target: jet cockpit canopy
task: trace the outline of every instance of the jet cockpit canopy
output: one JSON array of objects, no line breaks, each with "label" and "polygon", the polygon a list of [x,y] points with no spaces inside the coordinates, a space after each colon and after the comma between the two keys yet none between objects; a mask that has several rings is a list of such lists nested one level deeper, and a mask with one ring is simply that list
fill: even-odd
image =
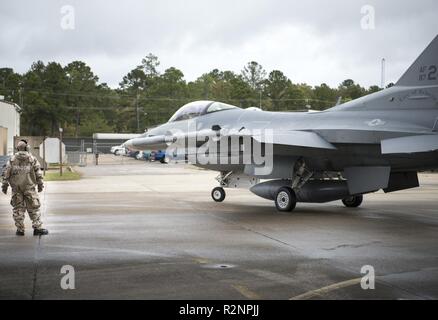
[{"label": "jet cockpit canopy", "polygon": [[177,111],[175,113],[169,120],[169,122],[179,121],[184,120],[190,119],[206,114],[226,110],[233,109],[237,109],[238,107],[220,102],[208,101],[196,101],[187,104],[183,106]]}]

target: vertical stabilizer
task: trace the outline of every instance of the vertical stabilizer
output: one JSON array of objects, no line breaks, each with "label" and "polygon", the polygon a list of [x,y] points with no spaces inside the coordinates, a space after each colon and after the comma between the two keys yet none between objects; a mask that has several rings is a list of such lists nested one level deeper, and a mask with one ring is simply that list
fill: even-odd
[{"label": "vertical stabilizer", "polygon": [[437,35],[429,45],[403,75],[396,84],[398,86],[423,86],[438,85],[438,37]]}]

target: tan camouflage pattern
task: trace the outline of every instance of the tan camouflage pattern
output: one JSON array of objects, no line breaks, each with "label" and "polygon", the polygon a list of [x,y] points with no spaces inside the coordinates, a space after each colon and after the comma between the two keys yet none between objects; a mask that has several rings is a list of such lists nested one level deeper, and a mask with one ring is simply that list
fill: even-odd
[{"label": "tan camouflage pattern", "polygon": [[35,229],[41,229],[42,227],[41,217],[40,210],[40,202],[39,197],[35,189],[31,189],[24,192],[12,192],[11,204],[13,208],[13,217],[18,231],[24,231],[25,227],[24,226],[25,213],[27,209],[27,211],[32,222],[32,227]]},{"label": "tan camouflage pattern", "polygon": [[9,160],[4,171],[3,183],[8,183],[12,189],[18,189],[24,191],[30,188],[35,187],[36,184],[43,184],[43,177],[38,160],[32,155],[26,151],[19,151]]},{"label": "tan camouflage pattern", "polygon": [[11,204],[13,208],[13,217],[18,231],[24,231],[25,225],[24,227],[25,212],[27,211],[32,221],[33,228],[38,229],[42,228],[40,208],[40,201],[38,193],[36,191],[36,185],[43,184],[43,177],[37,159],[28,152],[24,151],[19,151],[8,161],[3,176],[3,184],[10,185],[12,190]]}]

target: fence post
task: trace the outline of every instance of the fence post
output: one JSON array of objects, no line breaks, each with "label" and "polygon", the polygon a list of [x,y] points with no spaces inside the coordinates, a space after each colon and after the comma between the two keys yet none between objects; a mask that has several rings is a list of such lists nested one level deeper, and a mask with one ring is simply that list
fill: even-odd
[{"label": "fence post", "polygon": [[63,132],[63,128],[59,128],[60,137],[59,148],[59,152],[60,168],[60,176],[62,176],[63,172],[63,167],[62,150],[62,144]]},{"label": "fence post", "polygon": [[46,161],[46,157],[45,144],[46,136],[44,136],[43,139],[43,170],[44,168],[43,173],[44,177],[46,174],[47,166]]}]

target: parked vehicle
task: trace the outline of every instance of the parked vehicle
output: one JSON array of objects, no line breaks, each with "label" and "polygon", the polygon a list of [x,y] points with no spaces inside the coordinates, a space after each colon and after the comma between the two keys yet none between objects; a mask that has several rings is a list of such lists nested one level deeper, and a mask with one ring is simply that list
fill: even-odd
[{"label": "parked vehicle", "polygon": [[115,148],[114,155],[118,156],[122,156],[126,155],[127,149],[125,148],[117,148],[116,150]]},{"label": "parked vehicle", "polygon": [[136,158],[139,153],[139,151],[129,150],[127,154],[127,156],[134,158]]},{"label": "parked vehicle", "polygon": [[168,162],[168,158],[166,158],[166,153],[161,150],[157,150],[159,151],[152,151],[150,157],[150,161],[160,161],[162,163],[166,163]]},{"label": "parked vehicle", "polygon": [[126,153],[126,148],[122,145],[118,146],[115,146],[111,147],[111,153],[113,153],[115,155],[125,155]]},{"label": "parked vehicle", "polygon": [[143,151],[139,151],[137,155],[136,154],[136,159],[139,160],[143,159]]},{"label": "parked vehicle", "polygon": [[143,151],[142,154],[142,159],[146,161],[150,161],[151,153],[151,151]]}]

